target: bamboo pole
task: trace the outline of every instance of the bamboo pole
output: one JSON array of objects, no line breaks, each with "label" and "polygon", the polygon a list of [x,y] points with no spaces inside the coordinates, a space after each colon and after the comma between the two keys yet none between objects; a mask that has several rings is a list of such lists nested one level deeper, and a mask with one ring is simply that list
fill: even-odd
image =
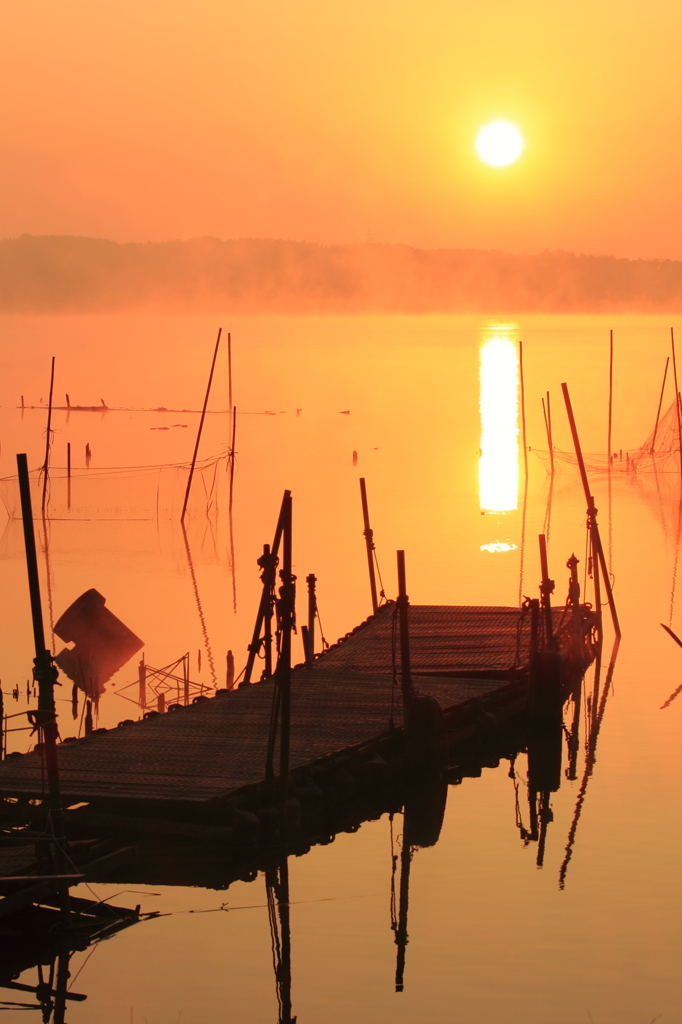
[{"label": "bamboo pole", "polygon": [[181,522],[184,522],[188,502],[202,433],[211,387],[217,357],[222,331],[220,327],[218,333],[203,406],[193,455],[190,470],[181,517]]},{"label": "bamboo pole", "polygon": [[55,361],[55,357],[53,356],[51,362],[51,370],[49,394],[45,458],[43,468],[43,481],[42,502],[41,507],[44,516],[46,506],[49,468],[49,461],[51,441],[51,425],[53,396]]},{"label": "bamboo pole", "polygon": [[71,446],[70,442],[67,442],[67,507],[70,511],[71,505]]},{"label": "bamboo pole", "polygon": [[655,454],[655,444],[660,418],[668,369],[670,361],[670,357],[667,357],[664,373],[662,386],[659,400],[654,430],[652,439],[651,454]]},{"label": "bamboo pole", "polygon": [[596,517],[597,511],[590,489],[580,443],[567,384],[562,382],[562,388],[573,441],[586,500],[588,507],[588,520],[594,556],[596,560],[595,575],[594,574],[596,601],[600,594],[598,574],[601,567],[603,583],[606,590],[609,606],[614,627],[617,637],[621,637],[621,632],[610,579],[602,546]]},{"label": "bamboo pole", "polygon": [[232,411],[233,407],[232,373],[232,356],[231,337],[231,333],[228,332],[228,396],[229,410]]},{"label": "bamboo pole", "polygon": [[671,343],[676,401],[678,432],[678,444],[680,460],[680,469],[682,477],[682,422],[680,410],[680,400],[678,378],[676,364],[676,357],[674,335],[674,330],[671,326]]},{"label": "bamboo pole", "polygon": [[523,601],[523,584],[525,557],[525,541],[528,493],[529,482],[525,403],[525,391],[523,365],[523,344],[519,339],[519,372],[522,428],[522,438],[524,457],[524,492],[522,514],[520,554],[519,591],[519,606]]},{"label": "bamboo pole", "polygon": [[607,449],[608,454],[609,466],[611,461],[612,441],[612,422],[613,400],[613,357],[614,353],[613,346],[613,330],[610,330],[609,355],[609,389],[608,412]]},{"label": "bamboo pole", "polygon": [[373,613],[376,613],[378,609],[378,602],[374,562],[374,549],[373,533],[370,524],[365,478],[360,478],[360,485],[363,519],[368,565]]}]

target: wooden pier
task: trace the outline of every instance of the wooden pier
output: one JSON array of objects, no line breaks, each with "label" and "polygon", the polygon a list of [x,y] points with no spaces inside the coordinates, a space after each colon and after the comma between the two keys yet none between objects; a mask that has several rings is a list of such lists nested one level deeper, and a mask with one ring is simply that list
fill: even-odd
[{"label": "wooden pier", "polygon": [[[183,822],[247,832],[259,821],[246,820],[244,812],[257,812],[273,803],[265,773],[275,684],[272,678],[231,691],[224,690],[188,706],[174,705],[162,716],[153,712],[141,721],[123,721],[118,727],[60,743],[57,748],[62,805],[89,804],[66,815],[80,821],[104,814],[138,818],[141,830],[148,818],[175,823],[178,835]],[[291,675],[290,781],[293,796],[305,799],[306,786],[318,787],[343,769],[354,778],[370,780],[383,777],[402,762],[405,742],[399,678],[400,652],[396,648],[396,604],[390,603],[315,660],[312,669],[296,666]],[[533,641],[532,608],[410,606],[409,619],[414,691],[436,697],[443,710],[449,749],[525,710],[529,688]],[[10,757],[0,764],[0,798],[26,805],[46,798],[41,750]],[[580,664],[570,671],[581,673],[592,658],[591,636],[597,618],[587,605],[552,609],[554,631],[565,657],[574,641],[576,613],[580,619]]]}]

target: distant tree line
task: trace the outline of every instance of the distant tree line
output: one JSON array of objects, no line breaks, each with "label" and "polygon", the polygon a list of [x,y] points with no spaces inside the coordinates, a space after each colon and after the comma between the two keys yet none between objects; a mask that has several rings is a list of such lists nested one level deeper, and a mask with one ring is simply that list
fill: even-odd
[{"label": "distant tree line", "polygon": [[213,311],[241,313],[456,313],[543,312],[558,313],[675,311],[682,309],[682,260],[634,260],[551,251],[528,255],[468,249],[419,249],[405,245],[376,243],[329,245],[274,239],[221,240],[210,237],[159,243],[120,243],[87,237],[26,235],[0,241],[0,313],[79,313],[142,309]]}]

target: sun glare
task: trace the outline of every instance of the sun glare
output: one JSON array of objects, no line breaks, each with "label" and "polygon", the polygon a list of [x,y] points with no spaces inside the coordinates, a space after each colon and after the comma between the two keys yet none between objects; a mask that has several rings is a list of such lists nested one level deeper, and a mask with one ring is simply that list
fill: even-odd
[{"label": "sun glare", "polygon": [[482,128],[479,132],[476,139],[475,148],[481,160],[490,166],[501,167],[507,166],[517,160],[524,147],[524,140],[518,129],[511,123],[501,120],[494,120]]},{"label": "sun glare", "polygon": [[519,475],[518,408],[518,391],[519,373],[517,348],[513,341],[499,336],[492,338],[483,345],[480,352],[480,382],[481,452],[479,464],[479,502],[482,511],[504,512],[515,510],[518,505]]}]

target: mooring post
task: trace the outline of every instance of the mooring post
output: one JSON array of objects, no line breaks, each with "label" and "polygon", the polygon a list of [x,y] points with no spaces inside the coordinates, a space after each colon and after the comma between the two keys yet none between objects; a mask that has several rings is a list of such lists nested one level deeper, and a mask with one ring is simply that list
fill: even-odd
[{"label": "mooring post", "polygon": [[364,528],[369,574],[373,613],[376,613],[378,606],[378,602],[374,561],[374,555],[375,547],[373,539],[373,533],[370,524],[365,478],[360,478],[360,485]]},{"label": "mooring post", "polygon": [[544,618],[546,648],[553,651],[555,647],[554,639],[550,594],[554,591],[555,583],[549,578],[546,539],[545,534],[539,534],[539,541],[542,579],[540,588],[541,592]]},{"label": "mooring post", "polygon": [[404,550],[397,550],[398,579],[398,602],[400,633],[401,659],[401,679],[404,713],[405,715],[413,695],[411,668],[408,615],[409,611],[409,600],[406,589],[405,555]]},{"label": "mooring post", "polygon": [[315,639],[315,619],[317,610],[316,593],[316,575],[310,574],[306,577],[306,581],[308,588],[308,614],[306,656],[306,667],[312,670],[314,663]]},{"label": "mooring post", "polygon": [[290,747],[291,685],[291,644],[294,621],[294,606],[295,602],[294,579],[292,572],[292,498],[290,492],[285,492],[283,506],[284,516],[282,540],[283,544],[283,562],[280,574],[281,579],[280,600],[281,646],[277,669],[277,683],[280,692],[281,708],[280,760],[280,817],[282,836],[286,831]]},{"label": "mooring post", "polygon": [[664,394],[667,375],[670,359],[671,358],[667,356],[662,385],[658,406],[650,453],[652,456],[655,452],[655,446],[658,429]]}]

